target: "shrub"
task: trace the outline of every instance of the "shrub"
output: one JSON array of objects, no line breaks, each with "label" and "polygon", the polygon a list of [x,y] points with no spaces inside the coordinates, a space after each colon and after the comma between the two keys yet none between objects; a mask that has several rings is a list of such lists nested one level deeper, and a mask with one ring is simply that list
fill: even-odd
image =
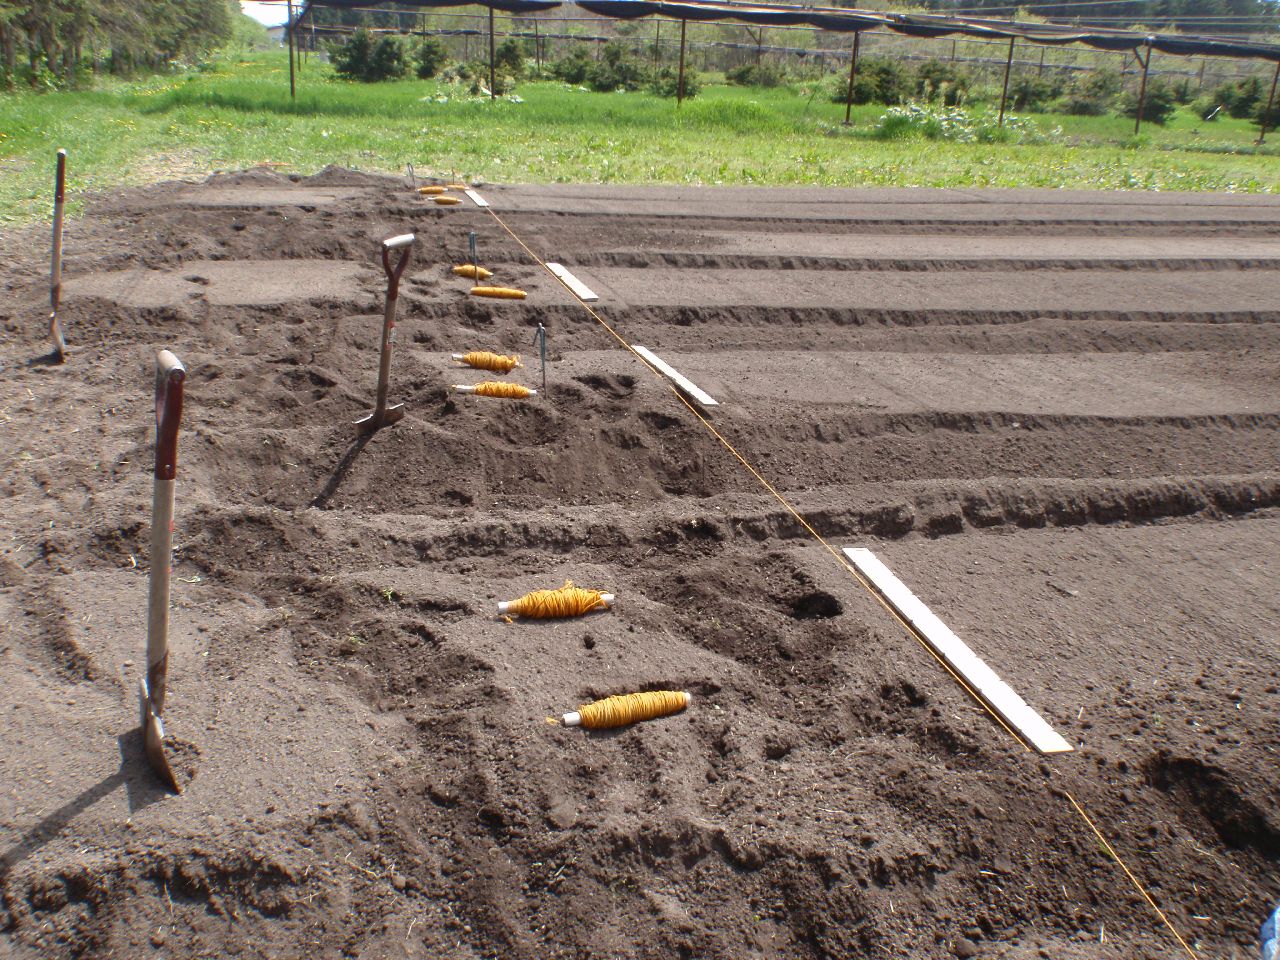
[{"label": "shrub", "polygon": [[1052,79],[1038,77],[1020,77],[1011,81],[1009,89],[1009,103],[1015,110],[1035,112],[1042,112],[1048,108],[1049,103],[1063,94],[1062,84]]},{"label": "shrub", "polygon": [[[1148,82],[1142,110],[1142,121],[1164,126],[1176,111],[1177,105],[1172,87],[1167,83],[1157,78]],[[1136,118],[1138,111],[1138,91],[1128,91],[1121,100],[1120,113],[1127,117]]]},{"label": "shrub", "polygon": [[586,49],[582,47],[577,47],[567,56],[557,61],[552,65],[551,72],[555,78],[567,83],[576,84],[583,84],[586,79],[587,73],[594,65]]},{"label": "shrub", "polygon": [[1252,116],[1264,96],[1263,85],[1259,77],[1253,76],[1233,82],[1220,85],[1214,92],[1214,97],[1233,118],[1246,118]]},{"label": "shrub", "polygon": [[523,76],[526,53],[524,44],[518,38],[509,38],[495,49],[495,65],[496,69],[517,78]]},{"label": "shrub", "polygon": [[[909,97],[912,86],[912,77],[898,62],[885,58],[868,56],[860,59],[853,87],[853,103],[860,104],[877,102],[889,105],[900,104]],[[845,103],[849,94],[848,78],[846,74],[832,91],[831,100],[838,103]]]},{"label": "shrub", "polygon": [[647,65],[629,55],[627,48],[621,43],[611,41],[605,44],[599,61],[590,65],[586,75],[586,83],[592,89],[598,92],[610,92],[622,89],[630,91],[638,90],[650,83],[652,79]]},{"label": "shrub", "polygon": [[726,72],[726,81],[731,84],[746,86],[764,87],[771,88],[781,86],[785,81],[785,75],[779,67],[766,63],[747,63]]},{"label": "shrub", "polygon": [[[663,67],[655,73],[649,87],[650,91],[656,95],[668,98],[677,97],[679,82],[678,72],[674,69],[669,67]],[[684,99],[692,98],[698,95],[702,86],[701,80],[697,72],[690,69],[686,69],[684,80]]]},{"label": "shrub", "polygon": [[1200,97],[1193,103],[1192,109],[1201,120],[1209,122],[1216,122],[1222,114],[1222,104],[1212,96]]},{"label": "shrub", "polygon": [[1265,99],[1260,99],[1255,109],[1252,122],[1261,128],[1265,117],[1265,126],[1267,130],[1274,131],[1280,124],[1280,102],[1272,103],[1270,111],[1267,110],[1267,103]]},{"label": "shrub", "polygon": [[429,79],[437,75],[447,60],[447,53],[443,43],[435,37],[428,37],[421,42],[415,51],[416,75],[421,79]]},{"label": "shrub", "polygon": [[1052,108],[1058,112],[1074,115],[1087,116],[1102,116],[1109,112],[1122,85],[1120,75],[1110,71],[1094,71],[1077,76],[1060,100]]},{"label": "shrub", "polygon": [[957,71],[953,65],[944,63],[935,59],[926,62],[917,69],[914,85],[915,96],[928,102],[939,101],[948,106],[956,106],[965,100],[968,90],[968,78]]},{"label": "shrub", "polygon": [[355,31],[346,42],[331,47],[331,57],[336,73],[340,76],[364,82],[377,82],[399,78],[405,75],[408,69],[403,42],[399,37],[391,35],[383,36],[375,42],[368,31],[362,28]]}]

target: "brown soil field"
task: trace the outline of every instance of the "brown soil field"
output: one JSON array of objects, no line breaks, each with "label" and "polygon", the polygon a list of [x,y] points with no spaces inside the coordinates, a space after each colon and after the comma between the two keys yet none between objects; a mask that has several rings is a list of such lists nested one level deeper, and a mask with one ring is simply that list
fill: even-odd
[{"label": "brown soil field", "polygon": [[[1026,191],[482,187],[493,209],[427,205],[403,181],[331,169],[306,179],[260,170],[100,197],[67,228],[64,305],[69,362],[48,360],[48,228],[0,235],[0,710],[0,954],[21,958],[924,958],[1164,959],[1188,954],[1067,799],[1075,797],[1197,957],[1253,958],[1260,919],[1280,894],[1280,468],[1280,198]],[[142,758],[135,695],[145,656],[155,352],[170,347],[190,368],[179,452],[168,729],[182,755],[183,795],[161,790]],[[731,444],[832,547],[868,546],[1076,749],[1045,758],[1021,748],[725,446]],[[411,230],[420,238],[402,288],[390,394],[408,416],[360,441],[351,423],[373,406],[382,305],[378,241]],[[665,687],[693,694],[683,714],[595,734],[546,722],[598,696]],[[525,355],[513,379],[541,387],[533,334],[547,328],[546,395],[520,402],[452,394],[448,385],[484,380],[449,355],[479,348]],[[495,602],[568,580],[617,594],[613,610],[566,621],[500,621]],[[621,342],[647,345],[721,402],[707,425]],[[469,230],[498,283],[528,290],[526,301],[478,301],[449,267],[465,260]],[[529,253],[565,264],[600,295],[596,320]]]}]

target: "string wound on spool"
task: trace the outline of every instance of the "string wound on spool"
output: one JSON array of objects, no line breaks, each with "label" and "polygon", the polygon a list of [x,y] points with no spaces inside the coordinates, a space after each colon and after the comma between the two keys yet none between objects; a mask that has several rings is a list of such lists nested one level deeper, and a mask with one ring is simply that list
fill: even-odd
[{"label": "string wound on spool", "polygon": [[691,701],[691,694],[683,691],[649,691],[613,696],[580,706],[577,711],[562,715],[562,722],[567,726],[581,726],[588,729],[611,729],[647,720],[670,715],[683,711]]},{"label": "string wound on spool", "polygon": [[455,359],[473,368],[506,374],[510,372],[513,368],[523,366],[518,355],[502,355],[487,351],[471,351],[461,355],[454,355]]},{"label": "string wound on spool", "polygon": [[455,389],[463,393],[471,393],[482,396],[505,399],[524,399],[536,395],[536,391],[515,383],[496,381],[485,381],[473,386],[463,385],[455,385]]},{"label": "string wound on spool", "polygon": [[576,587],[571,580],[566,580],[562,587],[554,590],[535,590],[515,600],[498,603],[498,615],[515,615],[536,619],[564,618],[581,616],[598,609],[609,609],[614,599],[613,594]]}]

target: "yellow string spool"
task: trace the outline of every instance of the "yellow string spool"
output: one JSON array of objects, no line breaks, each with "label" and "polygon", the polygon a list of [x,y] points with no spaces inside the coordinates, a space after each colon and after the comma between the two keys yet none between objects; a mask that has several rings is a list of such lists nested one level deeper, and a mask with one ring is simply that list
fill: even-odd
[{"label": "yellow string spool", "polygon": [[452,267],[452,271],[455,275],[478,280],[487,280],[493,276],[493,272],[486,268],[471,264],[457,265]]},{"label": "yellow string spool", "polygon": [[580,706],[577,711],[563,715],[562,722],[567,726],[580,726],[590,729],[610,729],[677,713],[685,709],[691,701],[691,694],[683,691],[652,691],[613,696]]},{"label": "yellow string spool", "polygon": [[432,198],[434,202],[439,205],[457,205],[462,202],[460,198],[444,195],[437,195]]},{"label": "yellow string spool", "polygon": [[[576,587],[571,580],[566,580],[563,587],[553,590],[535,590],[513,601],[498,603],[498,613],[508,617],[515,615],[536,619],[561,618],[581,616],[597,609],[608,609],[614,600],[613,594]],[[494,384],[498,386],[517,386],[505,384]]]},{"label": "yellow string spool", "polygon": [[451,183],[446,185],[447,189],[458,190],[464,191],[468,188],[466,184],[460,183]]},{"label": "yellow string spool", "polygon": [[523,366],[518,355],[501,355],[486,351],[472,351],[462,355],[453,356],[469,367],[505,374],[510,372],[513,368]]},{"label": "yellow string spool", "polygon": [[471,295],[483,297],[507,299],[524,299],[528,296],[525,291],[512,288],[485,286],[473,286],[470,291]]},{"label": "yellow string spool", "polygon": [[421,195],[437,195],[442,194],[446,191],[446,187],[439,185],[427,185],[418,187],[418,193]]},{"label": "yellow string spool", "polygon": [[537,391],[519,384],[499,381],[486,381],[473,385],[454,385],[454,389],[459,392],[501,399],[523,399],[538,395]]}]

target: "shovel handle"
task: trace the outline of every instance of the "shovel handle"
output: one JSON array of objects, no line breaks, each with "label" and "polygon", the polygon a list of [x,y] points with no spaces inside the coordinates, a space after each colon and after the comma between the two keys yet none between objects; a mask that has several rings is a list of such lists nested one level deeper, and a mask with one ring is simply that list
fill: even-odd
[{"label": "shovel handle", "polygon": [[157,479],[172,480],[176,478],[177,441],[183,401],[183,386],[187,369],[169,349],[158,352],[156,363],[155,398],[155,410],[157,430],[155,473]]},{"label": "shovel handle", "polygon": [[[412,233],[394,237],[383,241],[381,255],[385,273],[388,279],[388,299],[394,299],[398,294],[398,287],[400,279],[409,261],[416,236]],[[399,249],[401,252],[396,263],[393,268],[390,257],[391,251]]]},{"label": "shovel handle", "polygon": [[66,163],[67,153],[65,149],[59,149],[57,153],[55,187],[55,202],[62,203],[65,199],[65,189]]}]

